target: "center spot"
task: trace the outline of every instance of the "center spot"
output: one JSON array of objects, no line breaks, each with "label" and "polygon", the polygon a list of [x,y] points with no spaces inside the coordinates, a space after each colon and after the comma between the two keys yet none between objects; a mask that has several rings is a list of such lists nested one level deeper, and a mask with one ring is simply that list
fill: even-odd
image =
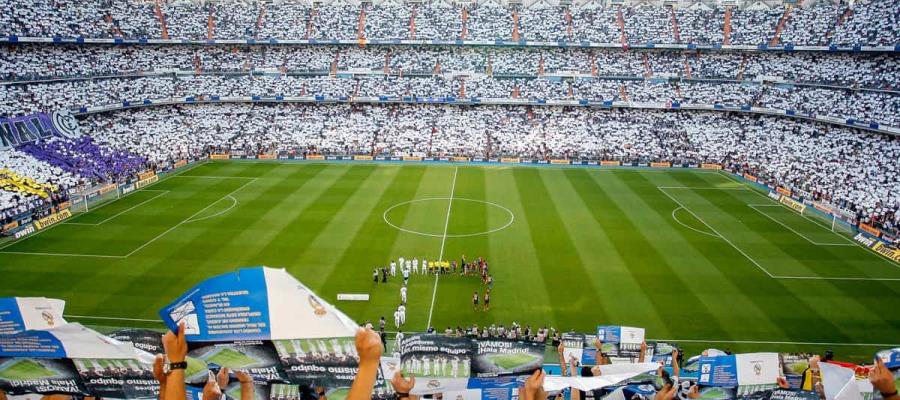
[{"label": "center spot", "polygon": [[[445,228],[447,237],[462,237],[482,235],[492,233],[506,228],[514,222],[514,215],[510,210],[496,203],[480,200],[453,197],[451,206],[451,198],[430,198],[418,199],[395,204],[384,211],[383,218],[386,223],[394,228],[407,233],[433,237],[443,237]],[[449,221],[447,220],[448,208],[450,213]]]}]

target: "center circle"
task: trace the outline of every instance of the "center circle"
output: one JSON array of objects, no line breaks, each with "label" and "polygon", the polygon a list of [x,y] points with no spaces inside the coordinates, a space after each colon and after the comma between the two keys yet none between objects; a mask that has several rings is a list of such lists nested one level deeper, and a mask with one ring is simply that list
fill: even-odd
[{"label": "center circle", "polygon": [[[444,229],[449,229],[448,213],[451,220],[454,213],[483,209],[486,215],[492,214],[502,215],[506,222],[482,231],[454,233],[450,231],[446,231],[446,237],[452,238],[457,237],[466,237],[490,234],[508,228],[514,221],[515,217],[511,210],[496,203],[482,200],[454,197],[438,197],[417,199],[398,203],[386,209],[383,214],[383,220],[390,226],[402,232],[432,237],[445,237]],[[429,208],[438,207],[437,202],[442,208],[439,220],[434,220],[431,228],[427,229],[419,227],[404,227],[402,223],[398,224],[391,221],[391,214],[398,212],[405,207],[410,208],[416,205],[424,204]]]}]

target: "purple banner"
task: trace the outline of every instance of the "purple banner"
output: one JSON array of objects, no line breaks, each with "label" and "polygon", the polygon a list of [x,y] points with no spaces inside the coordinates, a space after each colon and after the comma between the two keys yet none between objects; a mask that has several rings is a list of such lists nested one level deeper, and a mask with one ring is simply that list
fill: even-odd
[{"label": "purple banner", "polygon": [[0,118],[0,149],[13,147],[54,136],[76,137],[80,135],[78,122],[68,111],[58,111],[50,115],[43,113],[37,113],[32,115],[9,118]]}]

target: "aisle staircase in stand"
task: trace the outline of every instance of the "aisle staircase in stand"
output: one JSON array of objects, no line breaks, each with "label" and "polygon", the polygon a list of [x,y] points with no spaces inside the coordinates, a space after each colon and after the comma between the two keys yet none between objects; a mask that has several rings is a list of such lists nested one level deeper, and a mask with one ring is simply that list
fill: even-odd
[{"label": "aisle staircase in stand", "polygon": [[158,20],[160,24],[161,32],[162,39],[169,39],[169,35],[167,27],[166,19],[161,7],[160,0],[155,0],[154,11]]},{"label": "aisle staircase in stand", "polygon": [[731,23],[733,13],[733,9],[730,6],[726,8],[724,16],[723,40],[723,44],[727,45],[731,45],[731,30],[732,32]]},{"label": "aisle staircase in stand", "polygon": [[780,43],[780,39],[781,35],[789,20],[791,14],[792,8],[789,4],[785,4],[785,9],[783,13],[776,26],[775,31],[773,36],[769,42],[769,46],[778,46]]}]

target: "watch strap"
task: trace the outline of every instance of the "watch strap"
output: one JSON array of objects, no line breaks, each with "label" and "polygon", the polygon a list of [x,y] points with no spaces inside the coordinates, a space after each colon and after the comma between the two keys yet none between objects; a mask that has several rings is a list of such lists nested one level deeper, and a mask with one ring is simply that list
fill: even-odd
[{"label": "watch strap", "polygon": [[187,369],[188,364],[185,360],[180,362],[172,362],[168,364],[169,366],[169,370],[172,371],[180,369],[185,370],[183,369]]}]

